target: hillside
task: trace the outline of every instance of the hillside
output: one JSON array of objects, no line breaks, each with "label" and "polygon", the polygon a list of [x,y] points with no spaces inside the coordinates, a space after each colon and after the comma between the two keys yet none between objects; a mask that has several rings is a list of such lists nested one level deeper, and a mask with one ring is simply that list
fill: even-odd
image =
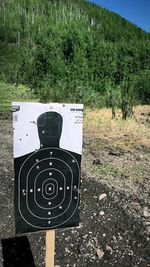
[{"label": "hillside", "polygon": [[86,1],[78,0],[52,0],[48,1],[44,0],[34,0],[30,1],[26,0],[2,0],[0,3],[0,58],[1,62],[0,73],[0,80],[17,84],[22,83],[33,88],[40,98],[41,101],[57,101],[82,102],[87,105],[96,107],[109,106],[122,106],[122,99],[127,98],[128,104],[149,103],[150,99],[150,91],[149,87],[150,77],[150,35],[118,15]]}]

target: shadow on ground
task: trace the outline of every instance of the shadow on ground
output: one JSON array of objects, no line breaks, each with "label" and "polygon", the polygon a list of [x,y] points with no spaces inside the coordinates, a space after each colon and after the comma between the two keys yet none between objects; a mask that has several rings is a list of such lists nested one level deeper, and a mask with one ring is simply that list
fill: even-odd
[{"label": "shadow on ground", "polygon": [[4,239],[1,240],[2,248],[3,262],[3,266],[6,267],[25,267],[29,266],[31,267],[35,267],[34,261],[31,250],[30,245],[30,244],[27,237],[25,236],[21,236],[23,237],[16,237],[12,238]]}]

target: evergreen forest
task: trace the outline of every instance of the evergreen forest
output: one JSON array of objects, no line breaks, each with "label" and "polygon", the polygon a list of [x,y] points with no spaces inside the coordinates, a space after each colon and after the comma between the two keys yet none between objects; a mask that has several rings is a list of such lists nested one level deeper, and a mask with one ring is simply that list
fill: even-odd
[{"label": "evergreen forest", "polygon": [[121,107],[122,109],[124,118],[131,115],[133,106],[139,104],[146,104],[150,103],[150,33],[147,33],[118,15],[89,2],[82,0],[1,0],[0,3],[0,80],[2,84],[12,84],[14,89],[20,85],[31,89],[33,94],[43,102],[68,102],[83,103],[87,106],[93,107],[111,107],[115,116],[115,107]]}]

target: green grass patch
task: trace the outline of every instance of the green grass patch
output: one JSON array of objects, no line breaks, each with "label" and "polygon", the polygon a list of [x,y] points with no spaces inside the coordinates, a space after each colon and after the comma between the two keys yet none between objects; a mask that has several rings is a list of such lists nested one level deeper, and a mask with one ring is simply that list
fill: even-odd
[{"label": "green grass patch", "polygon": [[33,91],[29,88],[23,85],[16,86],[14,85],[7,84],[3,82],[0,82],[0,112],[7,112],[11,110],[11,106],[12,102],[18,101],[19,102],[24,101],[28,102],[33,101],[38,101],[38,100]]}]

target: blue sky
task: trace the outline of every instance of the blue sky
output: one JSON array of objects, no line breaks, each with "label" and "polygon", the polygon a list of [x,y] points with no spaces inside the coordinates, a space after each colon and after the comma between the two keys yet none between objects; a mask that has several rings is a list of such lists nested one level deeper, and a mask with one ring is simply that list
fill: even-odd
[{"label": "blue sky", "polygon": [[148,32],[150,32],[150,0],[90,0],[90,2],[94,2],[96,4],[106,8],[120,15],[138,26]]}]

